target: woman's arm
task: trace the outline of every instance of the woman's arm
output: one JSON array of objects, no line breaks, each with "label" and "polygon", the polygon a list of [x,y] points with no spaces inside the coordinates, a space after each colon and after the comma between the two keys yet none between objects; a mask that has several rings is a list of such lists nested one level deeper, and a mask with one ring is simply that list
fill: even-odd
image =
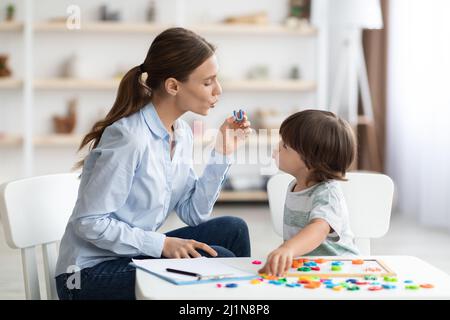
[{"label": "woman's arm", "polygon": [[185,190],[182,197],[176,205],[175,210],[180,219],[190,226],[195,226],[203,222],[208,218],[219,195],[221,187],[231,164],[231,158],[222,155],[213,150],[210,157],[209,161],[204,170],[202,175],[199,179],[191,166]]},{"label": "woman's arm", "polygon": [[160,257],[166,235],[130,226],[127,222],[117,220],[113,213],[125,205],[133,183],[135,171],[140,162],[143,147],[138,139],[121,126],[114,124],[106,128],[103,134],[101,144],[91,152],[85,163],[76,206],[70,223],[77,235],[81,238],[100,248],[105,249],[124,256],[145,255],[156,257]]},{"label": "woman's arm", "polygon": [[251,132],[250,123],[244,115],[244,120],[240,123],[235,123],[233,117],[227,118],[221,127],[218,134],[215,148],[212,152],[208,163],[205,168],[201,178],[197,177],[193,168],[191,167],[187,184],[183,196],[175,207],[175,210],[180,218],[186,223],[191,226],[195,226],[204,221],[208,218],[219,195],[223,183],[232,161],[232,155],[238,147],[245,139],[247,135]]},{"label": "woman's arm", "polygon": [[117,255],[128,256],[147,255],[145,256],[159,257],[161,256],[166,236],[160,233],[149,231],[144,231],[143,229],[132,227],[126,223],[111,217],[108,214],[95,216],[78,218],[74,223],[75,232],[78,236],[100,248],[116,253]]}]

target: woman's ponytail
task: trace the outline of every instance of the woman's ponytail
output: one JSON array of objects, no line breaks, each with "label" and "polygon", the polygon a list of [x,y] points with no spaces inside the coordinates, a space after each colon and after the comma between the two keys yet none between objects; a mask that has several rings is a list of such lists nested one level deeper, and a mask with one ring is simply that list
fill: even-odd
[{"label": "woman's ponytail", "polygon": [[[142,78],[142,66],[136,66],[128,71],[124,76],[120,82],[116,98],[112,108],[104,119],[99,121],[94,124],[91,130],[83,139],[79,147],[78,152],[86,146],[86,145],[91,144],[90,149],[96,148],[104,131],[107,127],[120,119],[133,114],[151,101],[151,91]],[[81,168],[84,164],[84,159],[75,164],[74,169]]]}]

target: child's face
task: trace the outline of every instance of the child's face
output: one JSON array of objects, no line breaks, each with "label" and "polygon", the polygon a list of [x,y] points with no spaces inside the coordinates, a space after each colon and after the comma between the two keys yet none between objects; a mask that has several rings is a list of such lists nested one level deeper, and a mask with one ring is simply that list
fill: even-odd
[{"label": "child's face", "polygon": [[302,177],[306,177],[308,173],[308,170],[305,164],[302,160],[299,154],[293,149],[288,146],[281,139],[277,147],[273,151],[272,157],[275,161],[279,169],[296,177],[300,176]]}]

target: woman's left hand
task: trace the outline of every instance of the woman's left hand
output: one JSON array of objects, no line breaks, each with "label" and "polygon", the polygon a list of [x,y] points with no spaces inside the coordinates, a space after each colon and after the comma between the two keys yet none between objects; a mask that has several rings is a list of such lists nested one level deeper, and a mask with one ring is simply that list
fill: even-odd
[{"label": "woman's left hand", "polygon": [[216,140],[215,150],[224,155],[229,155],[235,152],[237,148],[241,145],[252,131],[250,127],[251,124],[246,115],[244,113],[244,120],[237,122],[233,116],[228,117],[221,126],[218,134]]}]

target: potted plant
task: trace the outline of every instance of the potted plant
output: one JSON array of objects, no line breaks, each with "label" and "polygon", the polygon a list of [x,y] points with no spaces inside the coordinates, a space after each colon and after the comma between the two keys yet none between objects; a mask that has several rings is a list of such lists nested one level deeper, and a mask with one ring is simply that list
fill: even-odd
[{"label": "potted plant", "polygon": [[6,21],[12,21],[14,20],[15,10],[15,6],[12,4],[8,4],[6,8]]}]

